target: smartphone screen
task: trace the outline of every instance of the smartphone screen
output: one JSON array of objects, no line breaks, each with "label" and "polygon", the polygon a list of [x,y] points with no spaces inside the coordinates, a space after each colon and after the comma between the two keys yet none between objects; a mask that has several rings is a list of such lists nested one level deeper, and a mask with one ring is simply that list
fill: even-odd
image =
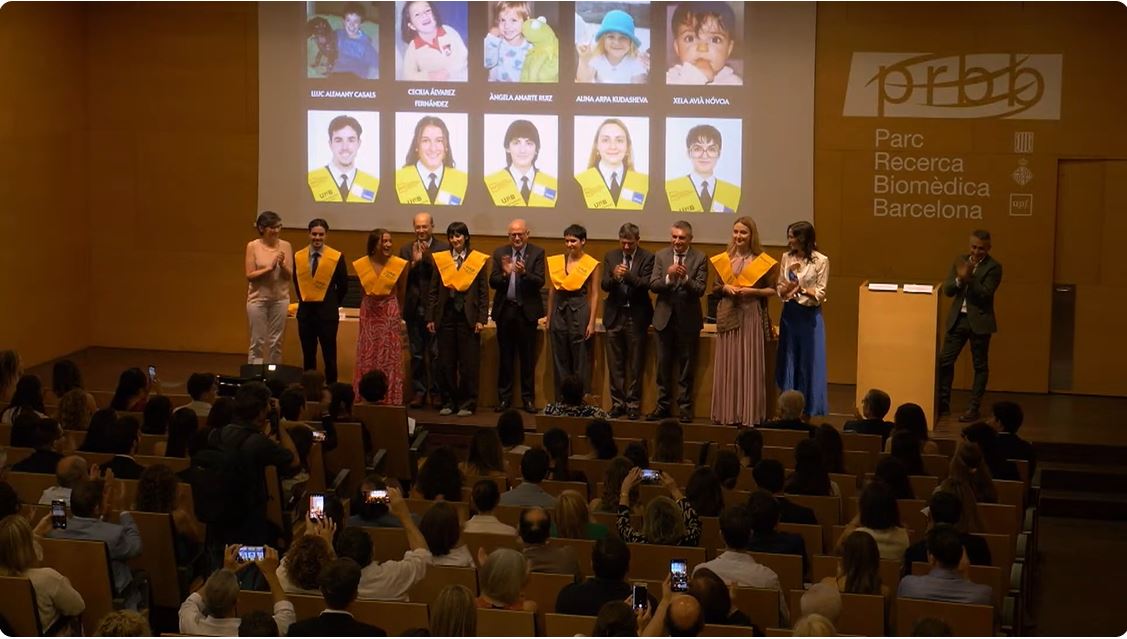
[{"label": "smartphone screen", "polygon": [[309,497],[309,517],[315,520],[320,520],[324,519],[324,494],[311,494]]},{"label": "smartphone screen", "polygon": [[389,501],[387,490],[371,490],[367,492],[366,499],[367,503],[380,504],[387,504]]},{"label": "smartphone screen", "polygon": [[238,553],[239,562],[249,562],[264,560],[264,546],[240,546]]},{"label": "smartphone screen", "polygon": [[670,562],[671,584],[673,592],[686,592],[688,589],[688,582],[687,559],[672,559]]},{"label": "smartphone screen", "polygon": [[155,365],[149,365],[147,370],[150,381],[155,380],[157,375],[157,370]]},{"label": "smartphone screen", "polygon": [[313,430],[312,435],[313,441],[318,442],[324,442],[326,438],[326,432],[319,430]]},{"label": "smartphone screen", "polygon": [[66,502],[61,499],[56,499],[51,501],[51,508],[52,524],[54,529],[67,529],[66,508]]},{"label": "smartphone screen", "polygon": [[632,597],[632,606],[634,610],[639,610],[647,607],[648,603],[647,585],[643,583],[633,584]]},{"label": "smartphone screen", "polygon": [[651,483],[657,483],[661,481],[661,471],[654,469],[644,469],[642,472],[642,478],[644,482]]}]

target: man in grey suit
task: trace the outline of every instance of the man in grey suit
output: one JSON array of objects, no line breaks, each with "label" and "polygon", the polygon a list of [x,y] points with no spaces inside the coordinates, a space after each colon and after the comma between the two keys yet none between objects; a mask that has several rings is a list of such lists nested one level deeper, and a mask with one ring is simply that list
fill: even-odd
[{"label": "man in grey suit", "polygon": [[602,273],[601,288],[608,293],[603,307],[603,323],[606,330],[606,352],[612,407],[609,416],[616,419],[625,415],[633,421],[640,417],[641,376],[644,366],[647,332],[653,316],[653,307],[648,292],[655,256],[639,246],[640,232],[638,226],[627,222],[619,230],[620,249],[611,250],[604,256]]},{"label": "man in grey suit", "polygon": [[945,295],[954,298],[947,317],[945,338],[938,359],[938,409],[941,416],[949,414],[951,390],[955,363],[966,342],[970,341],[974,372],[972,395],[967,411],[959,418],[959,422],[973,422],[980,418],[979,410],[988,380],[988,353],[991,336],[997,329],[994,311],[994,295],[1002,280],[1002,265],[990,256],[991,238],[989,231],[979,229],[972,232],[970,239],[970,253],[957,258],[942,286]]},{"label": "man in grey suit", "polygon": [[989,585],[972,583],[959,572],[959,565],[964,555],[964,549],[961,543],[958,531],[951,525],[939,525],[929,531],[926,538],[928,559],[932,567],[931,571],[925,575],[908,575],[901,578],[896,596],[908,598],[969,604],[990,605],[993,601],[992,590]]},{"label": "man in grey suit", "polygon": [[653,325],[658,334],[659,344],[657,363],[658,400],[655,410],[647,416],[647,420],[654,421],[671,417],[672,381],[670,367],[676,364],[678,372],[679,395],[678,400],[680,422],[691,423],[693,415],[693,383],[695,359],[703,318],[700,300],[705,291],[707,276],[707,260],[703,253],[691,247],[692,228],[689,222],[682,220],[674,223],[671,229],[671,246],[656,252],[649,288],[658,295],[653,317]]}]

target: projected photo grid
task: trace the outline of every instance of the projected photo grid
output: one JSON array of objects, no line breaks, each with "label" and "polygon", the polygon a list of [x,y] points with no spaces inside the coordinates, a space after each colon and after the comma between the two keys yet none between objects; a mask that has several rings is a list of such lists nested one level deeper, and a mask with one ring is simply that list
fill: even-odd
[{"label": "projected photo grid", "polygon": [[304,51],[305,72],[294,76],[303,84],[302,119],[306,124],[306,214],[324,216],[341,228],[367,229],[376,224],[407,230],[411,215],[423,207],[467,207],[477,219],[512,217],[514,208],[530,219],[559,220],[553,209],[591,213],[589,230],[602,236],[625,221],[652,220],[663,223],[690,213],[731,217],[741,212],[741,187],[745,183],[743,150],[755,148],[744,123],[751,86],[745,82],[745,15],[743,2],[335,2],[304,3],[305,41],[293,43],[295,51]]}]

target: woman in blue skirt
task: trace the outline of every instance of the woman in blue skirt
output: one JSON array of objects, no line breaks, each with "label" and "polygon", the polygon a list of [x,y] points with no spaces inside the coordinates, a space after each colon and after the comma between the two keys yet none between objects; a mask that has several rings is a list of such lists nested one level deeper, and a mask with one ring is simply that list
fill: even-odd
[{"label": "woman in blue skirt", "polygon": [[797,390],[805,396],[807,415],[828,415],[825,330],[820,306],[825,302],[829,268],[828,257],[817,251],[814,228],[810,222],[800,221],[792,224],[787,228],[788,251],[784,253],[781,260],[777,288],[779,296],[784,302],[780,320],[780,332],[777,356],[776,382],[781,390]]}]

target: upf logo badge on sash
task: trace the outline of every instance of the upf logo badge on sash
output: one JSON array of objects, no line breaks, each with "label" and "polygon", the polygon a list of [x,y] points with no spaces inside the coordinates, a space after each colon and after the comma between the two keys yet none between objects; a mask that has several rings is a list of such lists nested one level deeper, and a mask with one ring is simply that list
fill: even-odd
[{"label": "upf logo badge on sash", "polygon": [[1063,55],[1058,54],[991,53],[950,55],[925,53],[854,52],[852,59],[842,116],[871,117],[972,119],[981,118],[1060,120]]}]

